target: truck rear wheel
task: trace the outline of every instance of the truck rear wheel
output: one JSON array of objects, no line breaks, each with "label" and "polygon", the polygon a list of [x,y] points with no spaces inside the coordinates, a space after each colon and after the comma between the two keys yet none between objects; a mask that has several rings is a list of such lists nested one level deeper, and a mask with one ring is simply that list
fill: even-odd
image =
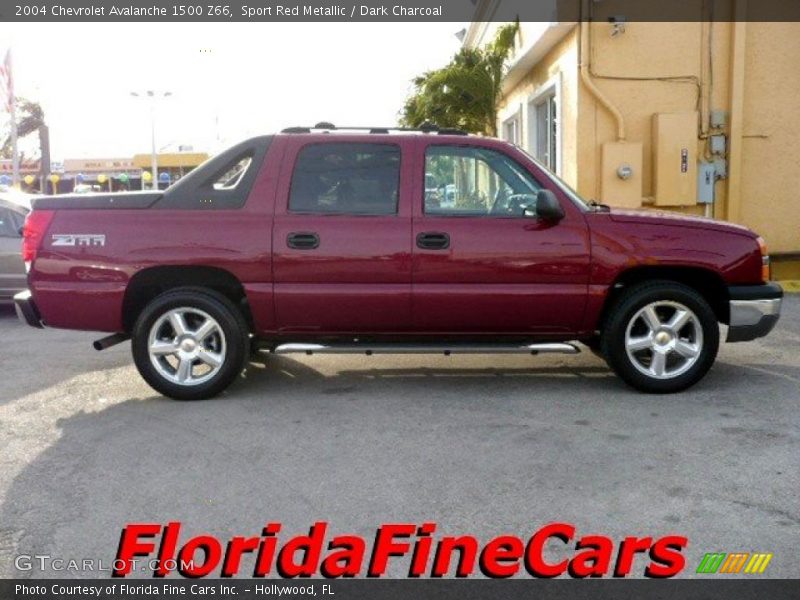
[{"label": "truck rear wheel", "polygon": [[612,369],[628,384],[642,391],[653,393],[669,393],[683,390],[698,382],[708,371],[716,358],[719,342],[719,329],[716,316],[706,300],[694,289],[676,282],[656,281],[634,286],[624,292],[612,310],[602,334],[602,351]]},{"label": "truck rear wheel", "polygon": [[137,369],[150,386],[165,396],[180,400],[195,400],[213,397],[227,388],[242,371],[248,354],[248,328],[240,311],[225,297],[213,291],[199,288],[180,288],[160,294],[147,305],[137,319],[132,336],[132,352]]}]

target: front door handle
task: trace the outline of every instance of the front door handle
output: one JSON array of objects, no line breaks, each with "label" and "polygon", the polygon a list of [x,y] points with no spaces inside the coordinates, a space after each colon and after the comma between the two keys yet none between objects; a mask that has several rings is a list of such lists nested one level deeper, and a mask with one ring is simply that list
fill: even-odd
[{"label": "front door handle", "polygon": [[448,233],[438,232],[423,232],[418,234],[416,240],[417,246],[422,249],[433,250],[437,250],[448,249],[450,244],[450,239]]},{"label": "front door handle", "polygon": [[287,246],[294,249],[300,249],[305,250],[314,249],[318,247],[320,243],[320,239],[318,234],[313,232],[292,232],[287,235]]}]

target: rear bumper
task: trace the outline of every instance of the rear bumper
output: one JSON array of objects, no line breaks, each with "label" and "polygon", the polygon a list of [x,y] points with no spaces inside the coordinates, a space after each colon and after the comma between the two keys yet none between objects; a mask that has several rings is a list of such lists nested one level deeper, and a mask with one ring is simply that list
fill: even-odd
[{"label": "rear bumper", "polygon": [[730,321],[726,342],[737,342],[748,341],[765,336],[773,329],[780,316],[783,293],[782,288],[777,284],[771,283],[761,285],[747,286],[729,286],[730,304]]},{"label": "rear bumper", "polygon": [[14,303],[17,315],[20,320],[31,326],[39,328],[43,328],[39,312],[29,290],[18,293],[14,297]]}]

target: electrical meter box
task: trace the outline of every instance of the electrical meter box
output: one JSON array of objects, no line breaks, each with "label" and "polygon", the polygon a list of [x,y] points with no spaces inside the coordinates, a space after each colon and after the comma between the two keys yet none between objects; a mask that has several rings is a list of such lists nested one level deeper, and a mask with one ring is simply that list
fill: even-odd
[{"label": "electrical meter box", "polygon": [[637,142],[607,142],[602,145],[601,166],[601,181],[600,196],[603,203],[613,206],[628,208],[640,208],[642,204],[642,185],[643,153],[642,144]]},{"label": "electrical meter box", "polygon": [[697,204],[698,112],[682,112],[680,113],[658,113],[653,115],[653,186],[654,204],[658,206],[688,206]]},{"label": "electrical meter box", "polygon": [[697,200],[698,204],[713,204],[714,198],[716,176],[715,165],[713,162],[700,161],[698,167],[698,187]]}]

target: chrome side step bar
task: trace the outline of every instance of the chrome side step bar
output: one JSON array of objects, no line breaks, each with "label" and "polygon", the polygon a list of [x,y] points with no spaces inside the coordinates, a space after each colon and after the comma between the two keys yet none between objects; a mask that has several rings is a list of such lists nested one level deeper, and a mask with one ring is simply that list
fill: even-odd
[{"label": "chrome side step bar", "polygon": [[276,346],[272,352],[276,354],[304,353],[308,355],[317,354],[355,354],[362,353],[367,355],[380,354],[411,354],[440,353],[448,356],[454,354],[535,354],[543,353],[577,354],[581,350],[572,343],[546,343],[515,345],[487,344],[453,345],[417,344],[340,344],[329,345],[302,343],[288,343]]}]

